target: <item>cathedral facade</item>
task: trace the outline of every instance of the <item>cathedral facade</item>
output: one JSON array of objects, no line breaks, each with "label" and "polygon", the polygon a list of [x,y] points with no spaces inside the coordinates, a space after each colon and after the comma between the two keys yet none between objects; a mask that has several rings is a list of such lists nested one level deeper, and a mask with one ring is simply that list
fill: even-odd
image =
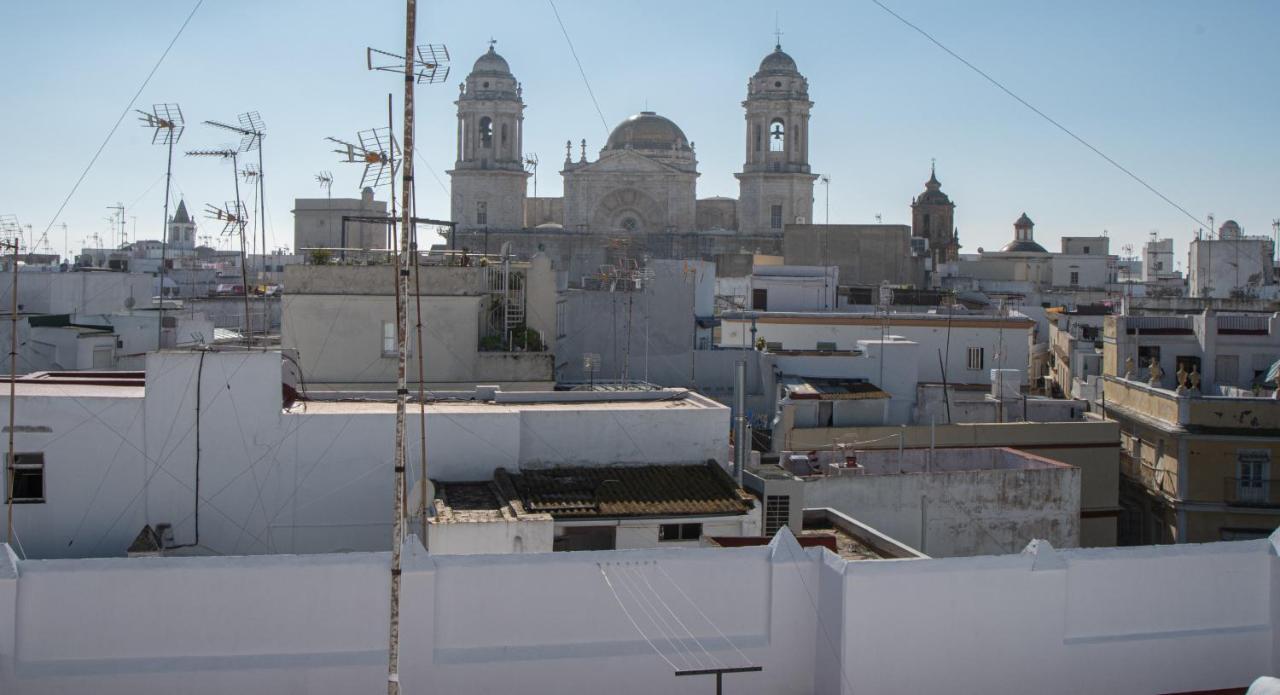
[{"label": "cathedral facade", "polygon": [[742,102],[746,118],[744,165],[738,174],[739,197],[696,199],[697,161],[694,145],[675,122],[649,110],[627,118],[614,129],[594,160],[588,160],[585,141],[580,141],[576,158],[572,141],[567,143],[562,172],[564,197],[527,199],[522,136],[524,102],[521,87],[506,61],[491,46],[476,62],[459,91],[458,105],[457,156],[452,170],[451,215],[460,232],[510,231],[531,228],[610,234],[683,234],[706,231],[781,236],[785,225],[812,223],[814,173],[810,172],[808,132],[811,103],[807,83],[793,59],[778,46],[765,57],[748,83],[747,98]]}]

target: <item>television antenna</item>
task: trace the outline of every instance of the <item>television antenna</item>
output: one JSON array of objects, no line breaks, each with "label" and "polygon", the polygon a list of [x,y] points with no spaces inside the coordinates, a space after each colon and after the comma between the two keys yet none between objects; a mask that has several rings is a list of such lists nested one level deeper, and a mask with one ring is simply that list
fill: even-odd
[{"label": "television antenna", "polygon": [[334,152],[346,158],[340,161],[350,163],[363,163],[365,168],[361,178],[360,188],[380,186],[385,183],[392,184],[399,164],[400,149],[389,127],[380,127],[357,132],[358,145],[332,137],[325,138],[340,145]]},{"label": "television antenna", "polygon": [[537,170],[539,162],[536,152],[524,155],[523,164],[526,170],[532,174],[533,182],[533,197],[537,199]]},{"label": "television antenna", "polygon": [[[252,176],[246,176],[246,183],[256,183],[256,191],[259,202],[258,209],[259,216],[258,225],[264,253],[267,247],[266,234],[265,190],[262,142],[265,136],[265,124],[258,111],[249,111],[238,115],[236,124],[210,120],[203,121],[207,125],[237,134],[241,137],[237,153],[257,152],[257,165]],[[265,256],[262,261],[265,265]]]},{"label": "television antenna", "polygon": [[[239,189],[240,182],[238,160],[241,151],[237,148],[228,145],[220,148],[187,151],[186,156],[207,157],[215,157],[231,161],[235,196],[235,203],[229,203],[226,209],[213,208],[214,211],[221,211],[224,216],[220,218],[225,222],[234,221],[239,233],[242,283],[244,290],[244,329],[247,347],[252,347],[252,330],[247,276],[245,226],[245,217]],[[229,225],[224,227],[224,234],[232,230]]]},{"label": "television antenna", "polygon": [[448,64],[450,59],[447,47],[442,44],[425,44],[417,46],[415,50],[416,56],[410,59],[397,54],[369,47],[366,48],[367,69],[399,73],[406,73],[406,63],[411,63],[417,84],[434,84],[447,81],[450,71]]},{"label": "television antenna", "polygon": [[327,197],[331,197],[331,189],[333,181],[332,173],[328,171],[321,171],[315,177],[315,179],[320,186],[326,191]]},{"label": "television antenna", "polygon": [[224,223],[222,235],[229,236],[236,233],[245,222],[247,215],[244,205],[237,201],[228,201],[221,207],[206,203],[206,216],[210,219]]},{"label": "television antenna", "polygon": [[0,244],[4,244],[17,243],[21,241],[21,226],[16,215],[9,214],[5,215],[0,215]]},{"label": "television antenna", "polygon": [[[167,159],[165,179],[166,184],[163,205],[163,217],[160,231],[161,239],[161,260],[159,268],[159,318],[157,322],[157,350],[161,347],[163,331],[163,319],[166,269],[167,263],[167,244],[173,156],[174,147],[180,139],[185,129],[185,122],[180,106],[176,103],[155,104],[150,112],[135,110],[144,126],[152,129],[152,145],[164,145],[167,149]],[[64,223],[64,241],[66,234],[66,227]]]}]

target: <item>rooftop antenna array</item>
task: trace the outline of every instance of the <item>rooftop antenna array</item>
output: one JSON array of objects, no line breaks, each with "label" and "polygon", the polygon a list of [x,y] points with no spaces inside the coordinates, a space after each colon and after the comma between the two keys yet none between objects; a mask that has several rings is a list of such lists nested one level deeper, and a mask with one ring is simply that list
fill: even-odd
[{"label": "rooftop antenna array", "polygon": [[325,139],[340,145],[332,151],[346,158],[340,161],[348,163],[363,163],[365,166],[359,187],[362,189],[368,187],[376,188],[384,184],[393,184],[399,164],[400,149],[389,127],[380,127],[357,132],[357,144],[330,137]]},{"label": "rooftop antenna array", "polygon": [[315,177],[315,179],[320,186],[325,190],[327,197],[331,197],[331,191],[333,180],[332,172],[327,171],[321,171]]},{"label": "rooftop antenna array", "polygon": [[185,122],[180,106],[176,103],[154,104],[151,112],[135,110],[144,126],[152,129],[152,145],[164,145],[167,149],[167,160],[165,180],[166,184],[163,205],[163,217],[161,231],[161,259],[159,275],[159,318],[157,322],[158,350],[162,347],[164,298],[167,257],[167,244],[169,217],[169,206],[171,191],[171,181],[174,146],[178,143],[185,129]]},{"label": "rooftop antenna array", "polygon": [[447,47],[442,44],[424,44],[416,47],[415,55],[411,60],[401,55],[369,47],[366,49],[367,69],[372,70],[400,73],[406,72],[406,63],[411,62],[416,84],[435,84],[445,82],[448,78],[450,71],[449,63],[450,59]]},{"label": "rooftop antenna array", "polygon": [[[257,168],[246,167],[245,172],[252,169],[255,173],[245,179],[247,183],[256,181],[256,193],[259,201],[258,210],[260,216],[258,222],[263,254],[265,255],[267,249],[264,175],[262,142],[265,136],[265,124],[260,114],[256,110],[239,114],[237,124],[209,120],[203,121],[207,125],[237,134],[241,137],[238,149],[239,154],[257,151]],[[262,261],[265,269],[265,257]]]},{"label": "rooftop antenna array", "polygon": [[207,157],[216,157],[231,161],[235,196],[235,200],[223,208],[207,206],[212,209],[210,213],[213,218],[224,221],[224,235],[238,230],[240,245],[240,260],[242,280],[242,287],[244,291],[244,329],[247,347],[252,347],[252,330],[249,297],[249,284],[247,280],[247,273],[244,206],[241,201],[238,161],[241,150],[229,145],[219,148],[187,151],[186,156]]},{"label": "rooftop antenna array", "polygon": [[5,215],[0,215],[0,244],[6,245],[5,248],[11,248],[10,244],[21,243],[21,226],[16,215],[7,214]]},{"label": "rooftop antenna array", "polygon": [[533,197],[537,199],[537,170],[539,162],[536,153],[530,153],[523,156],[523,164],[526,170],[532,174],[533,186]]}]

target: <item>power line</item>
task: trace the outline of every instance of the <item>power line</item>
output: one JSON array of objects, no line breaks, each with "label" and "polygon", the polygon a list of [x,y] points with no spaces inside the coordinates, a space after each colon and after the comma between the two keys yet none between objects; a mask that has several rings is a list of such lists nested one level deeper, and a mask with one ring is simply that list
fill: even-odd
[{"label": "power line", "polygon": [[606,134],[611,132],[587,77],[585,71],[553,0],[548,0],[562,32],[566,40],[569,49],[577,65],[589,95],[594,105]]},{"label": "power line", "polygon": [[923,29],[898,14],[878,0],[869,0],[874,4],[907,26],[923,36],[942,50],[969,68],[1030,110],[1087,148],[1189,218],[1199,226],[1207,226],[1204,222],[1158,190],[1142,178],[1054,119],[1016,94],[990,75],[949,48]]},{"label": "power line", "polygon": [[189,23],[205,0],[198,0],[162,54],[123,110],[115,123],[71,189],[44,231],[46,235],[56,222],[103,151],[124,119],[132,109],[137,99],[149,83]]}]

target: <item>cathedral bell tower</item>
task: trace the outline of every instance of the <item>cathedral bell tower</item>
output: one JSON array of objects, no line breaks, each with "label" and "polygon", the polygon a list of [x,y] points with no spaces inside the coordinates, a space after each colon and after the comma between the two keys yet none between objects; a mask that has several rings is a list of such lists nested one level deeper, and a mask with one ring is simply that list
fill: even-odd
[{"label": "cathedral bell tower", "polygon": [[483,229],[521,229],[524,225],[524,207],[528,174],[523,167],[522,131],[523,113],[522,88],[510,71],[508,64],[495,50],[491,41],[488,51],[479,58],[463,84],[456,104],[458,109],[457,154],[454,168],[448,172],[452,181],[451,216],[460,231]]},{"label": "cathedral bell tower", "polygon": [[957,260],[960,246],[954,223],[954,215],[955,205],[945,193],[941,191],[941,185],[936,176],[936,171],[932,168],[930,179],[925,183],[926,190],[912,201],[912,237],[928,238],[929,256],[932,261],[932,272],[936,272],[941,264]]},{"label": "cathedral bell tower", "polygon": [[806,78],[798,71],[795,61],[779,46],[762,60],[757,72],[749,81],[747,98],[743,103],[746,113],[746,156],[743,171],[735,175],[741,185],[738,206],[739,229],[746,234],[782,234],[784,225],[812,223],[813,184],[817,176],[811,173],[808,157],[809,144],[808,131],[810,112],[813,103],[809,99]]}]

